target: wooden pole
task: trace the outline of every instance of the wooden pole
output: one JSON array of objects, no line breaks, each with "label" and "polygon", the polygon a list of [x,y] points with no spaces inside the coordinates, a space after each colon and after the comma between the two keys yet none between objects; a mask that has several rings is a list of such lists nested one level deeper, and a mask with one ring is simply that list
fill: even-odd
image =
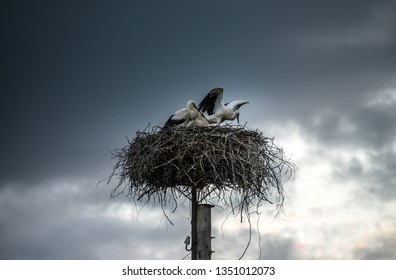
[{"label": "wooden pole", "polygon": [[192,218],[191,222],[192,226],[192,230],[191,237],[192,241],[191,254],[191,258],[192,260],[196,260],[197,258],[197,203],[198,205],[197,198],[197,187],[193,185],[192,190],[191,202],[192,204]]},{"label": "wooden pole", "polygon": [[192,219],[191,223],[192,229],[191,237],[192,241],[191,250],[191,260],[210,260],[212,252],[211,247],[211,209],[215,206],[208,204],[198,204],[197,197],[197,187],[193,185],[192,190],[191,200],[192,206]]},{"label": "wooden pole", "polygon": [[208,204],[197,204],[197,224],[196,229],[197,233],[197,237],[196,260],[210,260],[212,252],[211,245],[211,239],[212,241],[211,232],[211,209],[215,206]]}]

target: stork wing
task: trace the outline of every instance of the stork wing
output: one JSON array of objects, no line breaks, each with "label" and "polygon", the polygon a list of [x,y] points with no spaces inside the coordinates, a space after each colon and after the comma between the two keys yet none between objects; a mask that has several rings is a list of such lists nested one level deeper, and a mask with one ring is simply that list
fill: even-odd
[{"label": "stork wing", "polygon": [[234,100],[236,101],[229,102],[224,105],[234,110],[235,111],[239,109],[242,105],[249,103],[248,101],[240,100]]},{"label": "stork wing", "polygon": [[165,128],[170,127],[176,126],[181,124],[185,122],[187,119],[189,115],[188,109],[186,108],[184,108],[177,111],[173,114],[170,117],[167,121],[164,126]]},{"label": "stork wing", "polygon": [[222,107],[223,101],[223,88],[213,88],[200,103],[199,106],[199,110],[203,111],[201,112],[206,112],[210,115],[214,114],[217,111]]}]

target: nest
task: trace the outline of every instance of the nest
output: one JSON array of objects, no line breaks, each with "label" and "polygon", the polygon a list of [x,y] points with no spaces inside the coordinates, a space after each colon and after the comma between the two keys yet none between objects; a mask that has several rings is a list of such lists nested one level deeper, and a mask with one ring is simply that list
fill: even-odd
[{"label": "nest", "polygon": [[127,191],[127,195],[138,201],[156,199],[164,206],[171,201],[177,202],[181,198],[191,199],[192,188],[197,189],[199,202],[206,202],[216,200],[224,203],[228,206],[249,209],[249,206],[256,205],[264,201],[275,205],[278,209],[282,208],[284,197],[283,184],[293,176],[295,165],[285,158],[283,150],[274,144],[274,139],[266,137],[259,130],[251,130],[241,126],[211,126],[209,127],[183,128],[162,129],[156,126],[150,131],[138,131],[135,136],[124,148],[117,150],[112,154],[117,161],[110,179],[114,176],[119,177],[119,182],[112,191],[111,195],[116,196]]}]

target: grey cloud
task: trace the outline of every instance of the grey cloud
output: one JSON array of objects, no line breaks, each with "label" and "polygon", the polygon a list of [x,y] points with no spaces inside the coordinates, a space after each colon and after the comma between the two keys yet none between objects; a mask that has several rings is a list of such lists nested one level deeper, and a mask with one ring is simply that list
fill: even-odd
[{"label": "grey cloud", "polygon": [[360,141],[367,146],[371,146],[376,149],[380,149],[390,144],[395,140],[396,134],[396,102],[394,102],[385,108],[377,106],[368,107],[360,109],[354,117],[354,121],[357,125],[357,130],[355,136],[360,138]]},{"label": "grey cloud", "polygon": [[[66,180],[77,180],[80,187],[89,189],[111,172],[113,165],[108,151],[125,146],[127,137],[133,137],[136,130],[163,122],[190,99],[198,101],[213,87],[223,86],[229,99],[249,99],[252,103],[244,109],[242,119],[250,122],[295,121],[308,137],[322,146],[324,150],[359,149],[368,152],[371,171],[358,157],[342,162],[344,171],[338,174],[356,180],[367,179],[367,189],[380,195],[380,199],[396,197],[393,189],[395,164],[392,144],[395,134],[395,106],[361,105],[373,94],[385,88],[393,88],[396,69],[394,2],[390,1],[281,1],[204,1],[189,3],[182,1],[147,3],[143,1],[128,1],[109,4],[102,1],[93,6],[88,3],[41,2],[33,4],[27,1],[9,3],[2,13],[4,35],[1,91],[4,95],[1,102],[0,121],[5,135],[1,138],[0,207],[1,239],[10,241],[0,243],[1,258],[116,258],[120,256],[166,258],[180,254],[169,242],[179,242],[178,237],[160,239],[157,231],[128,225],[118,220],[102,217],[100,222],[90,217],[79,217],[79,213],[86,213],[88,207],[106,212],[109,190],[103,190],[103,195],[92,197],[88,191],[75,196],[54,194],[49,190]],[[295,241],[284,237],[266,236],[268,242],[264,243],[262,253],[264,258],[298,258],[293,249]],[[246,243],[243,235],[232,255],[238,258]],[[252,246],[250,258],[257,257],[257,246]],[[186,229],[174,229],[184,237]],[[227,244],[234,249],[236,238]],[[225,255],[218,250],[218,257],[230,258]],[[153,244],[146,247],[147,236]],[[129,248],[139,248],[130,255]],[[64,236],[60,243],[56,236]]]},{"label": "grey cloud", "polygon": [[[309,126],[305,126],[306,132],[323,145],[324,150],[335,151],[340,149],[348,151],[352,154],[352,158],[348,159],[340,159],[334,165],[334,174],[342,183],[342,180],[357,181],[369,191],[374,193],[383,199],[394,199],[396,196],[395,187],[396,183],[395,172],[396,164],[395,159],[396,157],[394,144],[396,139],[396,103],[392,96],[393,95],[381,94],[359,102],[356,107],[352,107],[348,112],[341,112],[335,109],[332,111],[327,111],[320,114],[311,121]],[[366,158],[365,163],[360,159],[359,155]]]},{"label": "grey cloud", "polygon": [[[212,214],[212,234],[215,238],[212,242],[212,248],[215,252],[212,257],[219,260],[226,259],[273,259],[298,259],[299,257],[295,247],[296,241],[286,233],[282,234],[266,233],[262,224],[257,225],[255,219],[258,218],[252,215],[251,228],[247,227],[249,224],[248,220],[244,219],[242,223],[240,223],[240,227],[236,226],[228,227],[229,220],[227,219],[233,220],[234,218],[239,221],[239,217],[232,218],[231,215],[221,222],[218,218],[220,213],[219,209],[215,208]],[[265,215],[263,212],[259,215]]]},{"label": "grey cloud", "polygon": [[396,102],[394,102],[386,108],[379,108],[376,106],[361,106],[351,107],[349,111],[340,111],[336,109],[318,114],[317,116],[311,119],[309,126],[304,126],[307,130],[314,133],[321,142],[333,145],[344,146],[352,146],[368,147],[372,150],[379,150],[384,147],[393,143],[396,135]]},{"label": "grey cloud", "polygon": [[393,149],[383,149],[381,152],[371,157],[371,161],[372,165],[369,171],[367,171],[366,182],[361,183],[369,186],[369,190],[384,200],[392,200],[396,199],[396,176],[395,172],[396,168],[396,151]]},{"label": "grey cloud", "polygon": [[340,183],[349,182],[354,182],[360,186],[360,191],[365,191],[375,195],[378,198],[384,201],[396,200],[396,176],[395,172],[396,168],[396,153],[393,148],[384,148],[375,153],[369,152],[363,154],[368,158],[363,161],[354,155],[352,158],[345,161],[340,159],[334,163],[334,168],[331,173],[334,175],[334,179]]},{"label": "grey cloud", "polygon": [[[375,49],[365,53],[353,53],[343,50],[333,52],[320,48],[313,50],[297,43],[310,44],[319,38],[320,33],[338,34],[340,28],[383,19],[377,27],[388,35],[391,18],[381,2],[362,1],[343,3],[318,3],[310,1],[284,3],[255,1],[247,3],[232,3],[225,7],[219,3],[210,3],[209,7],[196,4],[194,8],[175,4],[152,6],[131,3],[120,6],[105,7],[110,14],[103,13],[103,4],[93,7],[82,5],[77,12],[67,5],[46,3],[46,9],[32,5],[30,14],[12,7],[6,20],[21,19],[7,34],[19,40],[5,40],[9,45],[9,63],[14,71],[6,71],[4,91],[9,93],[4,101],[5,110],[0,111],[4,129],[9,135],[2,139],[1,152],[8,160],[1,163],[1,180],[9,182],[17,178],[28,182],[37,178],[56,177],[65,173],[83,175],[79,171],[105,168],[92,163],[104,162],[107,156],[106,148],[121,147],[125,136],[133,135],[133,131],[144,128],[148,123],[157,124],[165,121],[170,114],[184,105],[188,99],[201,99],[212,87],[225,86],[227,94],[246,95],[258,105],[254,110],[267,109],[263,118],[271,117],[306,121],[305,117],[323,107],[340,107],[348,110],[358,97],[387,82],[396,71],[391,58],[396,54]],[[113,20],[104,22],[102,16],[107,16]],[[118,14],[115,19],[111,13]]]},{"label": "grey cloud", "polygon": [[396,241],[394,235],[394,231],[389,234],[385,234],[381,236],[376,237],[372,240],[360,248],[356,249],[354,253],[354,258],[364,260],[392,260],[396,258]]},{"label": "grey cloud", "polygon": [[385,245],[383,245],[378,248],[372,249],[361,250],[357,252],[356,253],[355,255],[356,259],[367,260],[392,260],[396,258],[396,256],[394,252],[395,248],[393,247],[389,247]]},{"label": "grey cloud", "polygon": [[[358,13],[344,21],[337,19],[334,25],[330,25],[320,31],[312,30],[311,39],[306,37],[306,43],[302,42],[304,47],[311,49],[318,48],[322,51],[343,51],[348,50],[361,51],[362,49],[371,50],[380,50],[385,51],[390,49],[395,43],[394,37],[395,27],[395,19],[393,15],[396,10],[396,4],[390,1],[380,1],[378,2],[372,2],[371,5],[365,6],[368,2],[364,3],[361,10],[357,9]],[[309,41],[310,45],[306,44]]]},{"label": "grey cloud", "polygon": [[286,237],[270,235],[265,233],[262,237],[263,242],[261,259],[287,260],[299,259],[295,247],[295,240]]},{"label": "grey cloud", "polygon": [[[162,213],[159,209],[153,208],[154,213],[149,220],[132,213],[133,205],[125,199],[109,200],[109,192],[105,189],[97,189],[95,185],[76,183],[50,183],[33,186],[29,189],[23,189],[10,186],[0,191],[0,223],[2,230],[0,234],[0,239],[7,242],[0,242],[0,259],[145,259],[181,259],[185,254],[183,242],[185,237],[188,233],[188,222],[182,223],[184,213],[180,212],[171,215],[172,219],[177,220],[178,227],[171,227],[167,230],[161,225],[164,218]],[[129,209],[120,213],[120,209]],[[176,244],[169,247],[169,243]],[[146,208],[141,215],[145,214]]]},{"label": "grey cloud", "polygon": [[336,177],[334,178],[340,181],[340,182],[348,180],[358,180],[362,178],[367,175],[365,171],[364,163],[358,158],[355,156],[350,159],[346,162],[343,162],[339,163],[338,168],[335,169],[332,174]]}]

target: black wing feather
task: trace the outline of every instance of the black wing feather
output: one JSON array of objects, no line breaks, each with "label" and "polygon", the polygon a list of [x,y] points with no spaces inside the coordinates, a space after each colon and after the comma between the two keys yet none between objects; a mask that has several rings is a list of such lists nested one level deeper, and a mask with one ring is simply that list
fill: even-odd
[{"label": "black wing feather", "polygon": [[220,88],[215,88],[210,91],[200,103],[199,106],[199,110],[203,111],[201,112],[206,112],[210,115],[212,115],[214,114],[214,110],[215,104],[217,97],[220,92],[219,91]]},{"label": "black wing feather", "polygon": [[208,105],[210,98],[209,94],[205,96],[205,97],[200,103],[198,107],[200,111],[205,112],[208,110]]},{"label": "black wing feather", "polygon": [[164,128],[167,128],[176,126],[183,123],[186,120],[184,119],[174,119],[174,114],[172,114],[167,121],[164,126]]}]

